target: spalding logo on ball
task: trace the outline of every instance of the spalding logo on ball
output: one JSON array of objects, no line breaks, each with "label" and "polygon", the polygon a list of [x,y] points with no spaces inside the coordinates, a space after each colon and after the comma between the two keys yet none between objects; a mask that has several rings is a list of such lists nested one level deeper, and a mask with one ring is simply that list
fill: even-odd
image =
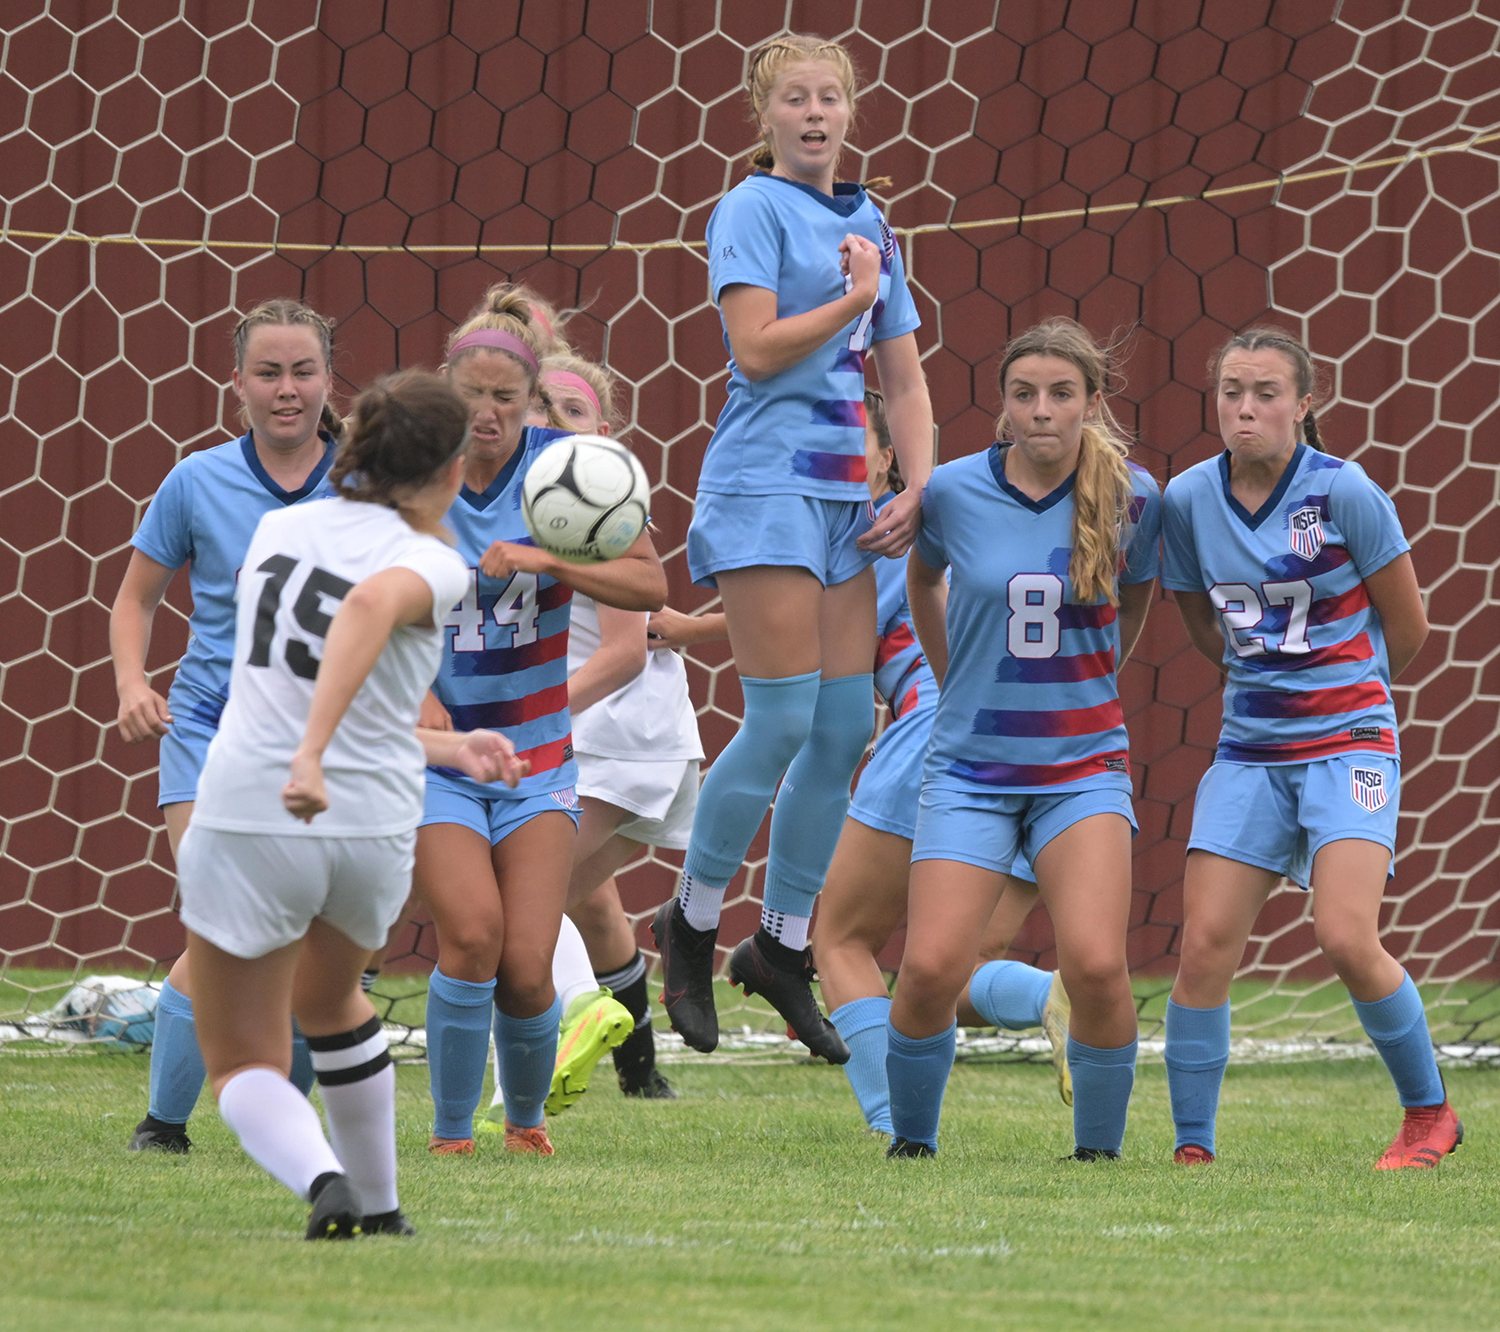
[{"label": "spalding logo on ball", "polygon": [[649,487],[643,468],[627,447],[600,435],[582,434],[554,441],[540,453],[528,471],[522,487],[522,516],[536,545],[572,562],[588,563],[619,558],[634,544],[648,520]]}]

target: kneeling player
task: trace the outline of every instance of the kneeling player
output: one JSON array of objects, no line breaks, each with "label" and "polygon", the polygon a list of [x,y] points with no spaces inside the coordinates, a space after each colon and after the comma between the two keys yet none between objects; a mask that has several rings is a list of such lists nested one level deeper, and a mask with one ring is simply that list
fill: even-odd
[{"label": "kneeling player", "polygon": [[1358,465],[1322,453],[1313,414],[1314,368],[1308,348],[1279,328],[1254,328],[1234,338],[1216,356],[1213,369],[1224,454],[1189,469],[1170,483],[1165,496],[1165,576],[1195,647],[1228,675],[1219,750],[1197,793],[1184,885],[1183,953],[1167,1015],[1166,1054],[1179,1164],[1213,1161],[1217,1104],[1230,1044],[1229,985],[1261,907],[1282,875],[1312,890],[1316,941],[1351,993],[1359,1019],[1387,1065],[1405,1110],[1404,1122],[1376,1169],[1433,1168],[1462,1141],[1462,1126],[1445,1096],[1419,992],[1379,939],[1379,910],[1395,846],[1399,784],[1396,718],[1389,683],[1416,657],[1428,630],[1408,545],[1391,501]]},{"label": "kneeling player", "polygon": [[[508,741],[496,734],[414,733],[421,701],[441,658],[442,616],[464,594],[468,571],[442,538],[442,520],[462,482],[468,410],[451,390],[433,376],[410,373],[374,386],[356,404],[354,427],[329,476],[340,497],[266,515],[249,545],[241,581],[229,701],[202,771],[194,817],[181,845],[180,878],[200,1045],[222,1116],[255,1161],[313,1207],[307,1238],[414,1232],[399,1210],[395,1181],[394,1078],[383,1030],[360,986],[361,971],[385,940],[409,893],[425,761],[456,765],[479,780],[518,780],[522,770]],[[293,1014],[306,1035],[333,1138],[330,1148],[315,1111],[287,1080]]]}]

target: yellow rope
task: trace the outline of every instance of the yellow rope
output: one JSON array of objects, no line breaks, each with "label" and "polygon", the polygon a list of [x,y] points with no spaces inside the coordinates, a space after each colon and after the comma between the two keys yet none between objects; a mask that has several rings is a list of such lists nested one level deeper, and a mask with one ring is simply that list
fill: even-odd
[{"label": "yellow rope", "polygon": [[[91,245],[132,244],[148,248],[223,250],[257,250],[272,254],[279,252],[457,254],[514,254],[601,253],[617,249],[639,253],[671,249],[703,249],[706,242],[674,240],[585,244],[473,245],[330,245],[307,242],[280,242],[144,238],[127,235],[90,236],[74,232],[57,233],[21,230],[0,230],[0,241],[27,240],[83,242]],[[1227,197],[1338,176],[1351,177],[1361,171],[1408,164],[1442,154],[1469,151],[1500,140],[1500,131],[1460,142],[1344,166],[1286,175],[1184,195],[964,222],[926,224],[893,230],[903,237],[947,231],[966,231],[1066,219],[1081,219]]]}]

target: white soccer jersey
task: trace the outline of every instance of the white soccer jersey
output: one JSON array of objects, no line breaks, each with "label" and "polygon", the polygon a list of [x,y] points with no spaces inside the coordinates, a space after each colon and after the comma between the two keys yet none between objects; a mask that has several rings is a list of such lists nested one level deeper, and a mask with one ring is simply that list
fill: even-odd
[{"label": "white soccer jersey", "polygon": [[[470,574],[457,554],[436,537],[415,532],[396,511],[369,503],[328,499],[266,514],[255,531],[238,580],[235,643],[228,702],[200,779],[192,823],[221,831],[331,837],[386,837],[415,829],[423,809],[425,756],[414,730],[423,696],[434,680],[441,656],[444,614],[463,596]],[[330,807],[307,825],[284,810],[280,796],[305,727],[325,637],[341,600],[358,582],[395,566],[413,570],[430,585],[436,610],[431,627],[397,627],[342,720],[322,759]]]},{"label": "white soccer jersey", "polygon": [[[677,651],[648,650],[646,667],[633,680],[572,718],[573,745],[577,753],[606,758],[638,761],[701,760],[704,756],[687,682],[685,664]],[[574,592],[568,652],[568,675],[574,674],[600,646],[601,638],[597,604],[590,598]]]}]

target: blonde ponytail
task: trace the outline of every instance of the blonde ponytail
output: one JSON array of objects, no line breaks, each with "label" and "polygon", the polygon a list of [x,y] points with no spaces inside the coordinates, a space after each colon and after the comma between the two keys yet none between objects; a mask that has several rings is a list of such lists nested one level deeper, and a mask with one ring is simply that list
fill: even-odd
[{"label": "blonde ponytail", "polygon": [[[1068,571],[1077,603],[1090,603],[1102,599],[1112,606],[1119,605],[1116,585],[1134,485],[1126,461],[1132,444],[1106,401],[1101,400],[1085,419],[1074,483],[1072,547]],[[1109,390],[1109,358],[1118,345],[1102,348],[1087,330],[1070,318],[1054,317],[1034,326],[1010,341],[1000,366],[999,383],[1003,400],[1007,373],[1014,362],[1027,356],[1054,356],[1072,363],[1082,373],[1086,400]],[[997,438],[1004,438],[1008,430],[1004,412],[997,422]]]}]

